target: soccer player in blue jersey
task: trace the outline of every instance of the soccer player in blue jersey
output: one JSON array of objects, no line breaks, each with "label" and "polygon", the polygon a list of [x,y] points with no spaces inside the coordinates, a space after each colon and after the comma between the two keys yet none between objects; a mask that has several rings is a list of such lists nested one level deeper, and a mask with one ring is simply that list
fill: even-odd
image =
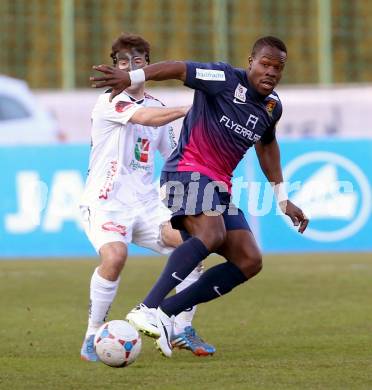
[{"label": "soccer player in blue jersey", "polygon": [[[150,308],[157,308],[157,323],[160,333],[157,345],[165,356],[170,357],[172,353],[172,317],[189,307],[218,298],[259,273],[262,267],[262,256],[242,211],[231,204],[231,180],[233,171],[248,149],[254,145],[262,170],[273,187],[282,211],[289,216],[300,233],[304,232],[309,222],[301,210],[290,201],[284,189],[279,147],[275,135],[276,125],[282,113],[281,101],[274,89],[280,80],[287,58],[286,45],[278,38],[269,36],[258,39],[254,44],[247,69],[237,69],[225,63],[169,62],[157,63],[129,73],[104,65],[93,68],[105,74],[100,77],[91,77],[95,87],[112,86],[114,96],[130,85],[147,80],[157,81],[175,79],[183,81],[185,85],[195,90],[193,105],[184,120],[178,146],[170,156],[163,168],[161,182],[166,204],[172,211],[172,226],[180,230],[184,241],[170,256],[168,262],[158,280],[142,303]],[[207,270],[199,280],[181,292],[167,298],[168,293],[189,274],[192,269],[211,253],[218,253],[227,260]]]}]

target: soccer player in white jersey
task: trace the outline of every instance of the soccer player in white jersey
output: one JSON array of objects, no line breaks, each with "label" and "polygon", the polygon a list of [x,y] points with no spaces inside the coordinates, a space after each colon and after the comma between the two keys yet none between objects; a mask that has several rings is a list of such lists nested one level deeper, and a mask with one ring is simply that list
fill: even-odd
[{"label": "soccer player in white jersey", "polygon": [[[153,177],[155,151],[159,150],[163,157],[167,158],[176,145],[173,130],[168,123],[185,115],[189,107],[169,108],[162,107],[162,103],[144,92],[144,83],[136,83],[134,79],[132,85],[116,97],[113,102],[109,102],[110,90],[100,95],[92,113],[92,146],[87,180],[80,208],[85,231],[92,244],[100,256],[101,262],[92,275],[90,286],[90,304],[88,325],[81,351],[81,359],[89,361],[98,361],[93,346],[94,336],[99,327],[104,323],[119,286],[120,276],[128,255],[127,245],[132,242],[162,254],[169,254],[174,248],[182,243],[180,233],[172,229],[169,222],[170,212],[159,199],[158,186]],[[140,36],[129,34],[123,34],[113,43],[111,56],[115,66],[128,71],[144,67],[149,63],[149,44]],[[173,342],[175,346],[188,349],[197,355],[209,355],[215,353],[215,348],[202,340],[196,333],[191,323],[195,311],[195,307],[179,314],[175,322]],[[137,322],[142,320],[149,326],[141,330],[153,337],[159,337],[160,333],[156,326],[155,311],[141,304],[130,312],[127,316],[129,323],[134,316]],[[199,264],[177,288],[180,292],[198,279],[202,272]]]}]

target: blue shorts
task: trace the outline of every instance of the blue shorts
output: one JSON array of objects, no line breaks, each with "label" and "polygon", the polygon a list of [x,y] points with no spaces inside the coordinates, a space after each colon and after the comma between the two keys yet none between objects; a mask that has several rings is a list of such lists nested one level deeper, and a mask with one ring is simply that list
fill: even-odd
[{"label": "blue shorts", "polygon": [[204,213],[207,215],[222,215],[225,223],[226,230],[236,230],[241,229],[246,230],[250,230],[249,226],[242,211],[231,202],[231,196],[228,192],[226,183],[215,181],[208,177],[197,172],[168,172],[162,171],[160,180],[162,199],[164,203],[172,212],[171,223],[173,228],[180,230],[184,229],[182,221],[184,216],[191,215],[198,215]]}]

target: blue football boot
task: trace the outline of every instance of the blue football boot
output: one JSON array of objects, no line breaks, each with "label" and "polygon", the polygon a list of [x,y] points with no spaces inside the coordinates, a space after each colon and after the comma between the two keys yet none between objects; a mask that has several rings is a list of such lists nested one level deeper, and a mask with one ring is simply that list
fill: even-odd
[{"label": "blue football boot", "polygon": [[212,355],[216,352],[216,348],[213,346],[204,342],[196,332],[194,328],[190,326],[185,327],[183,332],[172,336],[171,343],[173,347],[190,350],[194,354],[198,356],[205,356]]},{"label": "blue football boot", "polygon": [[84,340],[81,350],[81,359],[85,361],[95,362],[99,361],[99,359],[95,351],[94,346],[94,339],[95,335],[93,334],[89,336]]}]

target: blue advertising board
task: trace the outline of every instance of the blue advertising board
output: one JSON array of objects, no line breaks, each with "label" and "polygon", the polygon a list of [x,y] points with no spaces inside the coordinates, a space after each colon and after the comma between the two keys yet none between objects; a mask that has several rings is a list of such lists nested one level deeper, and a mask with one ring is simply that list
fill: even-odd
[{"label": "blue advertising board", "polygon": [[[288,184],[289,196],[292,201],[302,207],[311,220],[308,230],[304,235],[298,234],[287,217],[277,210],[270,185],[266,182],[254,153],[250,151],[234,172],[233,191],[234,200],[245,213],[260,246],[264,252],[343,251],[372,251],[371,181],[372,173],[372,140],[307,141],[281,141],[281,154],[284,176]],[[84,145],[6,147],[0,148],[0,166],[2,189],[0,208],[0,257],[91,256],[95,254],[80,225],[77,207],[84,184],[90,147]],[[149,251],[132,245],[130,249],[130,254],[153,254]],[[157,176],[160,172],[161,161],[157,158]]]},{"label": "blue advertising board", "polygon": [[34,146],[32,147],[12,147],[0,149],[0,165],[1,179],[3,188],[0,206],[0,256],[47,256],[94,255],[90,244],[86,239],[78,221],[77,206],[84,182],[89,154],[89,146]]},{"label": "blue advertising board", "polygon": [[[295,204],[300,206],[310,218],[310,223],[305,233],[300,235],[290,222],[289,218],[277,213],[274,207],[269,213],[259,218],[259,236],[260,244],[265,252],[337,251],[372,251],[372,224],[371,191],[372,163],[372,141],[343,140],[345,141],[304,141],[281,142],[281,156],[284,179],[288,181],[289,197]],[[256,176],[254,180],[265,181],[257,163],[254,170]]]}]

